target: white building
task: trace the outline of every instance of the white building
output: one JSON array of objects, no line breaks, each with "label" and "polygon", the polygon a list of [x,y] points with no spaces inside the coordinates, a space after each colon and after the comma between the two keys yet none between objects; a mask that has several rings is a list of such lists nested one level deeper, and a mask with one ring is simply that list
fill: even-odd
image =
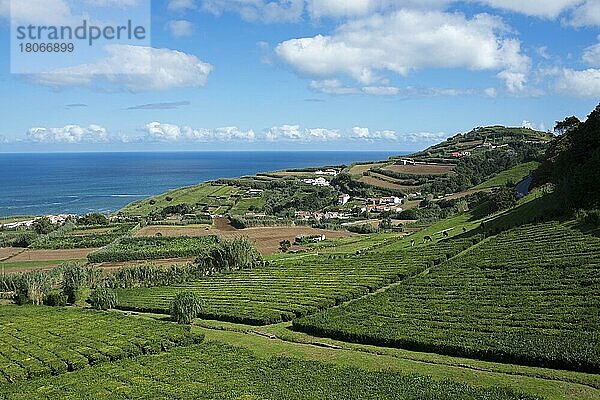
[{"label": "white building", "polygon": [[343,194],[339,196],[338,200],[339,204],[343,205],[347,204],[351,197],[347,194]]},{"label": "white building", "polygon": [[333,169],[328,169],[326,170],[319,170],[315,172],[315,175],[323,175],[336,176],[338,175],[338,171]]}]

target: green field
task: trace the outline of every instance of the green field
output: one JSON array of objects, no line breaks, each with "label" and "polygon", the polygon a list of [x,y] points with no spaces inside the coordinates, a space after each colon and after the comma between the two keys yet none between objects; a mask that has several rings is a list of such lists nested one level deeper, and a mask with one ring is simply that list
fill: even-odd
[{"label": "green field", "polygon": [[440,262],[472,245],[472,238],[450,242],[442,242],[432,246],[385,253],[375,252],[358,255],[343,254],[337,255],[309,255],[277,260],[267,267],[217,274],[198,281],[175,286],[125,289],[119,291],[119,308],[155,312],[168,312],[171,300],[177,292],[190,291],[198,293],[206,302],[203,315],[208,318],[242,321],[255,324],[268,324],[287,320],[314,312],[366,294],[383,286],[419,273],[434,264]]},{"label": "green field", "polygon": [[36,249],[65,249],[88,248],[98,248],[106,246],[130,232],[137,224],[132,223],[126,224],[117,224],[105,227],[94,227],[90,228],[82,227],[77,227],[62,234],[54,235],[50,235],[41,238],[35,242],[30,247]]},{"label": "green field", "polygon": [[5,399],[33,399],[84,398],[104,398],[119,399],[142,398],[188,399],[310,399],[371,400],[396,399],[501,400],[528,400],[537,398],[498,388],[479,388],[449,381],[439,382],[424,376],[412,376],[393,372],[373,371],[284,357],[261,358],[246,350],[218,343],[208,343],[190,347],[175,349],[169,352],[156,355],[142,356],[59,376],[16,385],[0,385],[0,395]]},{"label": "green field", "polygon": [[214,209],[219,208],[225,203],[233,204],[232,196],[239,194],[239,189],[235,187],[226,185],[215,185],[207,183],[199,185],[173,190],[161,195],[152,197],[132,203],[120,210],[119,214],[127,216],[147,216],[153,213],[158,213],[166,207],[185,203],[191,206],[201,208],[208,207]]},{"label": "green field", "polygon": [[432,268],[429,273],[406,281],[382,293],[295,321],[293,327],[310,333],[352,341],[507,362],[595,372],[600,372],[600,266],[600,240],[555,223],[527,226],[509,231],[476,246],[452,260]]},{"label": "green field", "polygon": [[518,183],[539,167],[539,162],[532,162],[520,164],[506,171],[501,172],[494,177],[482,183],[473,189],[484,189],[496,187],[502,187],[508,184],[516,185]]},{"label": "green field", "polygon": [[7,262],[0,262],[0,273],[4,269],[23,269],[45,267],[52,267],[57,266],[69,261],[86,261],[84,260],[50,260],[46,261],[29,261]]},{"label": "green field", "polygon": [[0,306],[0,319],[2,326],[0,333],[0,389],[3,382],[12,382],[52,375],[60,374],[100,363],[148,353],[156,353],[173,347],[195,343],[202,341],[202,335],[192,334],[185,327],[126,316],[121,314],[69,308],[54,308],[38,306]]},{"label": "green field", "polygon": [[200,255],[209,246],[213,245],[218,238],[214,236],[205,236],[203,237],[125,237],[111,244],[88,255],[88,260],[93,263],[104,262],[114,262],[136,260],[165,259],[169,258],[192,257]]}]

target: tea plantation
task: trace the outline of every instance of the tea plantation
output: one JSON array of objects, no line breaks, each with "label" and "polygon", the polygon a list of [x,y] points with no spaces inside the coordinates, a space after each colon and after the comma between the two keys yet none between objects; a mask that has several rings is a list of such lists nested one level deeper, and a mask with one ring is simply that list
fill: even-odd
[{"label": "tea plantation", "polygon": [[514,229],[483,242],[457,257],[433,268],[428,273],[408,280],[382,293],[295,321],[294,328],[313,334],[357,342],[498,361],[600,373],[600,240],[554,222]]},{"label": "tea plantation", "polygon": [[260,325],[287,321],[300,316],[307,315],[366,294],[386,285],[414,275],[437,263],[442,262],[472,245],[473,238],[439,242],[436,246],[418,247],[400,252],[373,252],[360,255],[343,255],[307,256],[280,260],[267,267],[217,274],[195,282],[171,286],[147,288],[124,289],[119,291],[119,308],[132,310],[167,313],[172,299],[178,292],[191,291],[200,294],[206,303],[203,312],[205,318],[219,319]]},{"label": "tea plantation", "polygon": [[0,382],[11,382],[65,373],[103,362],[111,361],[143,354],[157,353],[178,346],[184,346],[202,342],[202,335],[192,334],[186,327],[126,316],[116,313],[98,312],[73,308],[57,308],[37,306],[1,306],[0,311],[0,320],[2,324],[0,331]]},{"label": "tea plantation", "polygon": [[0,385],[0,399],[22,399],[101,398],[120,399],[143,398],[178,399],[230,399],[361,400],[409,399],[430,400],[438,399],[457,400],[533,400],[537,398],[498,388],[478,388],[452,382],[439,382],[423,376],[409,376],[397,373],[369,371],[318,362],[276,357],[269,358],[257,357],[250,351],[213,342],[185,348],[175,349],[167,353],[136,357],[52,378],[38,380],[18,385]]}]

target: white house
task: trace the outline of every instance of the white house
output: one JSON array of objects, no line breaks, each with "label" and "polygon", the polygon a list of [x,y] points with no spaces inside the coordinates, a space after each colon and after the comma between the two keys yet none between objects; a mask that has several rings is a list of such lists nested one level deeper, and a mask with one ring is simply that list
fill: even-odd
[{"label": "white house", "polygon": [[338,171],[333,169],[327,169],[325,170],[319,170],[315,172],[315,175],[323,175],[336,176],[338,175]]},{"label": "white house", "polygon": [[343,194],[339,196],[338,200],[339,204],[343,205],[347,204],[351,197],[347,194]]},{"label": "white house", "polygon": [[305,179],[302,181],[306,184],[309,184],[315,186],[330,186],[330,185],[329,181],[322,177],[318,177],[320,178],[312,179]]}]

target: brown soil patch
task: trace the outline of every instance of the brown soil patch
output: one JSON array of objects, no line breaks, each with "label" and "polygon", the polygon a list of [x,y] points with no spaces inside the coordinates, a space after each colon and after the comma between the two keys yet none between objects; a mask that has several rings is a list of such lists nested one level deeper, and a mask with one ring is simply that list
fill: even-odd
[{"label": "brown soil patch", "polygon": [[85,259],[86,256],[97,249],[66,249],[64,250],[28,250],[11,258],[8,262],[37,261],[44,261],[67,260],[72,260]]},{"label": "brown soil patch", "polygon": [[393,165],[383,168],[383,169],[398,173],[406,174],[419,175],[445,175],[451,173],[455,167],[453,165],[421,164],[417,164],[415,165]]},{"label": "brown soil patch", "polygon": [[371,164],[361,164],[352,166],[349,171],[349,174],[352,175],[356,176],[361,175],[365,172],[370,170],[372,168],[380,168],[386,165],[386,163],[375,163]]},{"label": "brown soil patch", "polygon": [[8,248],[0,248],[0,260],[4,260],[9,258],[25,250],[26,249],[20,248],[16,248],[10,247]]}]

